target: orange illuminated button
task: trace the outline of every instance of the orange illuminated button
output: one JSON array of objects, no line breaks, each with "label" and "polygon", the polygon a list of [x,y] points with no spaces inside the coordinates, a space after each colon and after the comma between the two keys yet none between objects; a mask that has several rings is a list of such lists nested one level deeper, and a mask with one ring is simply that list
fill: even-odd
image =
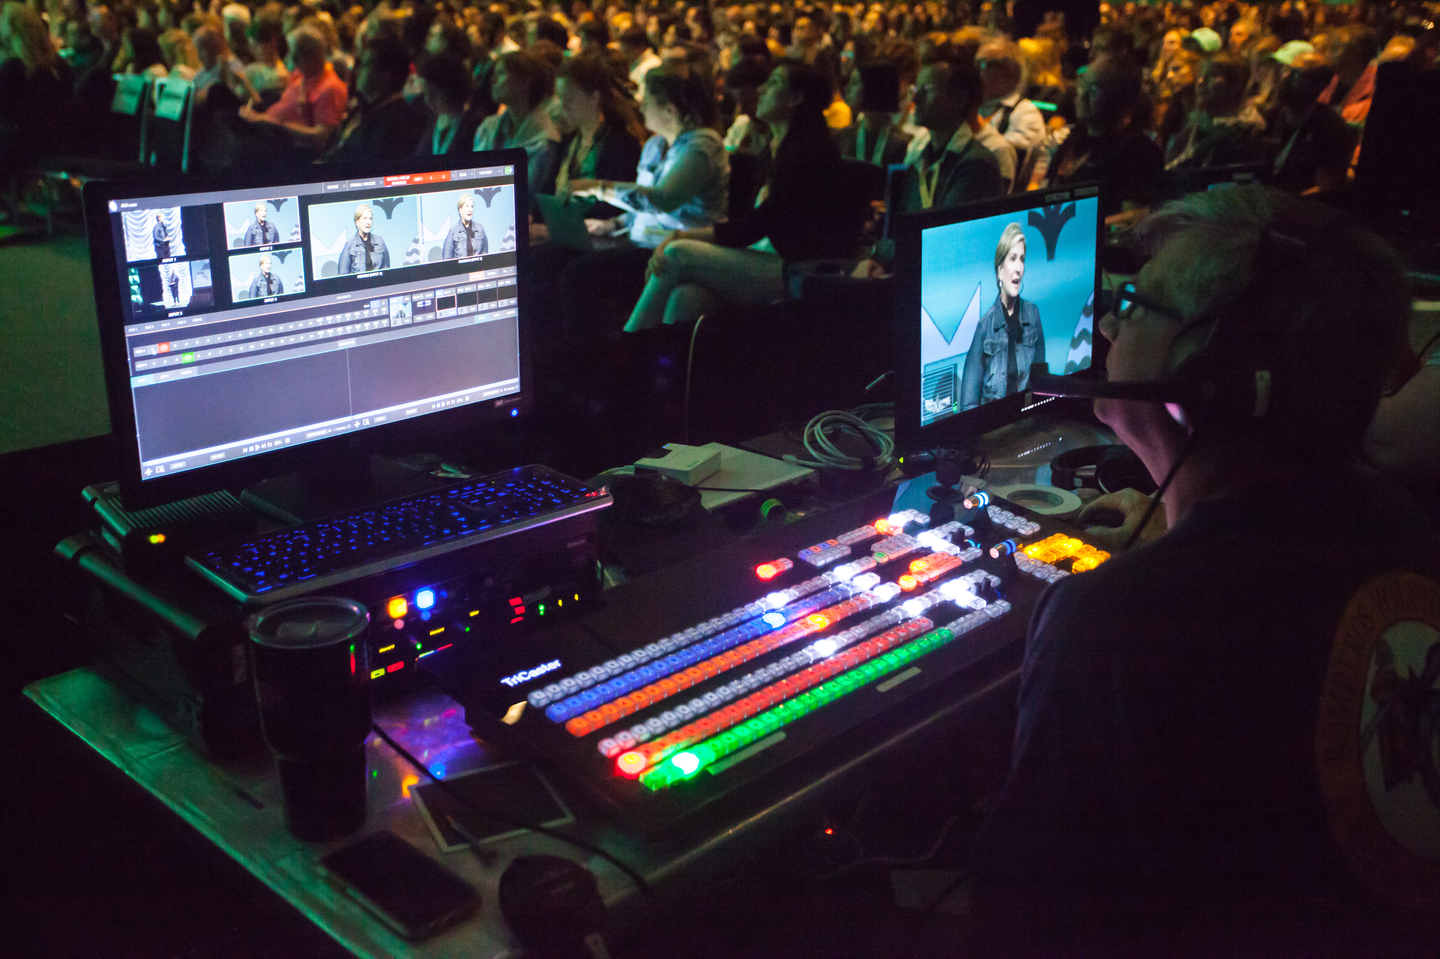
[{"label": "orange illuminated button", "polygon": [[767,581],[794,567],[792,561],[786,558],[783,558],[764,563],[755,568],[756,575],[762,580]]},{"label": "orange illuminated button", "polygon": [[913,591],[917,586],[919,581],[915,576],[908,574],[903,574],[897,581],[902,590],[907,591]]},{"label": "orange illuminated button", "polygon": [[390,619],[402,619],[408,611],[408,602],[406,598],[402,596],[398,596],[390,599],[387,605],[387,612]]},{"label": "orange illuminated button", "polygon": [[641,753],[632,750],[624,753],[619,756],[616,762],[617,769],[620,774],[630,778],[638,777],[648,764],[647,758]]}]

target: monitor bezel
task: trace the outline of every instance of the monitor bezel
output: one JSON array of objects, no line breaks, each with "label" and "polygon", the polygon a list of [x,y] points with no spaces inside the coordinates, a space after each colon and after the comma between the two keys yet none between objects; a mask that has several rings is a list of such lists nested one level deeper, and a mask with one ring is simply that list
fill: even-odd
[{"label": "monitor bezel", "polygon": [[[530,202],[527,155],[523,149],[406,158],[396,161],[273,167],[214,174],[134,177],[87,182],[81,194],[90,253],[101,352],[122,503],[129,510],[148,508],[224,489],[239,490],[263,480],[300,471],[317,462],[351,453],[357,445],[371,451],[406,451],[406,438],[457,434],[510,420],[517,408],[522,419],[534,408],[533,358],[524,269],[528,239],[526,224]],[[517,311],[521,391],[502,408],[487,400],[394,422],[149,479],[143,478],[125,335],[126,317],[116,270],[118,253],[110,220],[109,202],[163,196],[231,191],[269,191],[292,184],[424,174],[460,169],[508,165],[515,167]]]},{"label": "monitor bezel", "polygon": [[[1022,392],[950,416],[927,426],[921,426],[921,322],[921,237],[924,230],[1007,214],[1033,207],[1100,197],[1099,184],[1078,184],[1069,187],[1030,192],[936,210],[905,214],[897,218],[895,234],[895,398],[894,440],[900,456],[922,451],[955,448],[969,445],[985,433],[1019,419],[1028,404],[1028,392]],[[1098,305],[1102,286],[1101,252],[1105,235],[1105,219],[1097,214],[1094,290]],[[1097,328],[1091,366],[1071,376],[1094,377],[1102,366],[1104,353]]]}]

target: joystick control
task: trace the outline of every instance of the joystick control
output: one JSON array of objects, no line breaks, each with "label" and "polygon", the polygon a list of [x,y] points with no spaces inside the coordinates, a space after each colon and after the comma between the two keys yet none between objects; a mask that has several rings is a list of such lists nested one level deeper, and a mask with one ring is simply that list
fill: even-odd
[{"label": "joystick control", "polygon": [[962,500],[963,494],[956,487],[964,476],[960,459],[953,454],[948,453],[943,455],[937,463],[935,472],[936,484],[927,490],[926,495],[936,504],[929,509],[930,522],[928,526],[932,529],[950,522],[956,518],[955,504]]}]

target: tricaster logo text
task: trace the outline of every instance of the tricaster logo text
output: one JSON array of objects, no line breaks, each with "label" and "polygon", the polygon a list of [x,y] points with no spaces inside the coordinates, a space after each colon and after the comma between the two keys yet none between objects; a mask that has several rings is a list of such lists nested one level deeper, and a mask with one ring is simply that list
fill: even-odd
[{"label": "tricaster logo text", "polygon": [[522,671],[500,680],[503,684],[513,687],[560,668],[561,664],[560,660],[556,659],[527,670]]}]

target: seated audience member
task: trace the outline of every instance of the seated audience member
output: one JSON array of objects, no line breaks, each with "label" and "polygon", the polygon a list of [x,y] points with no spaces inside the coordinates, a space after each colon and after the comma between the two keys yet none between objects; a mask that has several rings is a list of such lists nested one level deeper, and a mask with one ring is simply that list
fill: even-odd
[{"label": "seated audience member", "polygon": [[417,75],[423,84],[423,102],[432,115],[415,148],[416,155],[446,155],[472,152],[474,134],[480,119],[468,106],[471,94],[470,73],[463,60],[451,53],[442,52],[428,56],[417,66]]},{"label": "seated audience member", "polygon": [[205,25],[195,31],[193,41],[202,66],[194,79],[194,93],[197,105],[205,101],[216,84],[229,91],[243,104],[256,96],[247,79],[242,63],[233,54],[219,26]]},{"label": "seated audience member", "polygon": [[262,98],[277,96],[288,85],[289,71],[284,62],[284,57],[288,50],[281,16],[271,11],[262,11],[252,21],[247,33],[249,48],[254,61],[245,68],[246,75],[257,94]]},{"label": "seated audience member", "polygon": [[554,18],[547,15],[540,15],[529,20],[527,25],[526,42],[527,49],[532,48],[539,42],[544,41],[554,44],[557,49],[563,52],[568,48],[569,36],[566,27]]},{"label": "seated audience member", "polygon": [[429,120],[422,104],[410,102],[402,93],[410,71],[410,59],[403,44],[390,36],[383,35],[373,39],[359,55],[354,75],[358,106],[341,126],[335,142],[322,158],[327,162],[354,161],[409,156]]},{"label": "seated audience member", "polygon": [[1150,75],[1150,81],[1152,85],[1158,87],[1163,83],[1168,72],[1171,61],[1182,50],[1183,40],[1189,31],[1181,27],[1176,27],[1166,31],[1162,39],[1160,49]]},{"label": "seated audience member", "polygon": [[1166,154],[1166,169],[1204,168],[1250,162],[1263,159],[1266,149],[1264,138],[1264,121],[1256,109],[1243,101],[1248,79],[1248,70],[1243,61],[1226,53],[1212,58],[1202,66],[1196,89],[1196,108],[1179,131],[1169,141]]},{"label": "seated audience member", "polygon": [[67,133],[63,117],[70,102],[73,79],[70,69],[58,55],[43,22],[37,13],[15,0],[8,0],[0,10],[0,78],[0,168],[7,163],[37,157],[61,144]]},{"label": "seated audience member", "polygon": [[108,110],[114,83],[112,76],[122,54],[123,27],[119,16],[107,6],[102,4],[91,7],[87,20],[90,35],[99,48],[93,55],[90,65],[84,68],[77,66],[80,72],[75,81],[76,95],[85,109],[92,114]]},{"label": "seated audience member", "polygon": [[983,101],[979,112],[1016,150],[1021,158],[1044,143],[1047,133],[1044,118],[1034,103],[1023,95],[1027,83],[1019,50],[1011,40],[1001,38],[987,41],[979,47],[975,59],[983,84]]},{"label": "seated audience member", "polygon": [[[1106,371],[1111,382],[1208,380],[1220,386],[1211,402],[1197,389],[1175,405],[1099,398],[1094,409],[1157,479],[1169,529],[1161,537],[1050,587],[1032,615],[1024,659],[1011,770],[977,839],[974,874],[975,955],[1406,955],[1432,951],[1440,856],[1431,842],[1440,801],[1408,746],[1433,680],[1440,590],[1436,535],[1415,503],[1392,479],[1358,462],[1363,437],[1402,348],[1410,302],[1401,263],[1382,243],[1330,210],[1259,186],[1195,194],[1153,216],[1141,229],[1156,253],[1134,281],[1134,295],[1097,324],[1111,342]],[[1366,504],[1366,519],[1332,547],[1336,499]],[[1393,902],[1421,910],[1407,919]]]},{"label": "seated audience member", "polygon": [[821,190],[839,166],[839,151],[827,128],[823,112],[831,97],[831,84],[820,70],[797,61],[780,60],[761,89],[756,115],[773,131],[775,156],[771,175],[761,191],[757,208],[742,217],[701,230],[683,231],[657,248],[649,266],[649,279],[625,329],[629,333],[665,325],[688,325],[719,304],[760,306],[784,296],[782,261],[854,256],[854,248],[836,248],[835,242],[848,242],[823,214],[828,198]]},{"label": "seated audience member", "polygon": [[470,56],[470,39],[464,27],[449,15],[442,14],[435,17],[428,29],[424,43],[424,53],[430,55],[447,52],[465,60]]},{"label": "seated audience member", "polygon": [[[631,176],[638,167],[641,154],[641,141],[647,132],[628,93],[622,99],[616,81],[599,58],[582,55],[565,59],[557,82],[557,95],[562,109],[574,131],[562,145],[555,180],[555,194],[564,196],[571,193],[573,185],[587,181],[615,181]],[[623,211],[591,197],[570,195],[566,205],[584,219],[601,220],[617,216]]]},{"label": "seated audience member", "polygon": [[498,105],[494,100],[492,92],[493,75],[498,63],[498,50],[504,38],[505,20],[501,14],[491,11],[482,15],[478,24],[474,24],[467,30],[471,51],[469,60],[473,61],[471,109],[478,118],[483,118],[498,112]]},{"label": "seated audience member", "polygon": [[1342,186],[1354,152],[1356,134],[1332,108],[1317,98],[1332,80],[1334,72],[1312,52],[1297,58],[1281,80],[1278,96],[1278,110],[1270,134],[1276,151],[1272,172],[1274,185],[1291,192],[1328,191]]},{"label": "seated audience member", "polygon": [[[928,131],[928,137],[915,139],[910,145],[905,162],[910,168],[901,196],[902,212],[947,208],[966,202],[1004,195],[1015,172],[1014,148],[978,117],[982,82],[973,65],[961,59],[928,63],[921,67],[913,90],[914,122]],[[1000,151],[1008,151],[1008,171],[1000,158]]]},{"label": "seated audience member", "polygon": [[761,86],[769,75],[771,67],[768,62],[752,57],[743,57],[725,73],[724,81],[726,91],[734,101],[736,113],[724,136],[724,146],[729,151],[758,155],[769,153],[770,132],[763,122],[757,122],[755,112]]},{"label": "seated audience member", "polygon": [[155,79],[166,77],[168,73],[163,54],[159,45],[157,34],[151,29],[136,26],[128,28],[123,35],[122,46],[122,54],[126,62],[125,73],[130,74],[140,74]]},{"label": "seated audience member", "polygon": [[607,53],[611,39],[609,28],[605,23],[597,20],[590,20],[580,24],[576,31],[579,42],[579,54],[599,58],[603,58]]},{"label": "seated audience member", "polygon": [[555,75],[550,64],[528,52],[515,51],[501,56],[494,72],[491,87],[492,95],[504,111],[481,120],[474,136],[472,146],[475,151],[509,148],[523,148],[528,156],[528,174],[531,193],[548,192],[553,179],[560,134],[546,110],[547,103],[554,91]]},{"label": "seated audience member", "polygon": [[647,128],[656,133],[644,144],[635,182],[621,183],[589,179],[571,180],[572,194],[596,198],[627,212],[615,219],[591,224],[593,233],[624,232],[630,241],[616,248],[586,253],[565,267],[561,281],[565,315],[572,328],[609,329],[617,314],[627,315],[644,285],[647,265],[654,248],[675,231],[707,227],[724,218],[728,199],[729,164],[721,138],[710,126],[715,115],[715,99],[700,77],[679,75],[666,68],[647,73],[641,111]]},{"label": "seated audience member", "polygon": [[227,43],[241,60],[248,63],[249,59],[248,30],[252,21],[251,9],[242,3],[228,3],[220,10],[220,14]]},{"label": "seated audience member", "polygon": [[157,39],[167,70],[167,75],[187,80],[193,81],[202,67],[198,54],[189,36],[180,28],[173,28],[161,33]]},{"label": "seated audience member", "polygon": [[1040,187],[1099,181],[1102,185],[1102,215],[1109,216],[1126,209],[1149,206],[1156,178],[1164,166],[1161,151],[1148,137],[1142,123],[1137,123],[1136,108],[1142,94],[1140,66],[1127,57],[1103,54],[1092,61],[1078,83],[1076,101],[1077,122],[1063,141],[1050,153],[1043,167],[1037,166],[1034,178]]},{"label": "seated audience member", "polygon": [[846,97],[857,119],[855,123],[835,134],[842,156],[886,167],[904,162],[912,138],[898,127],[897,121],[901,109],[899,71],[893,63],[881,60],[860,64],[852,72],[846,87]]},{"label": "seated audience member", "polygon": [[1188,50],[1179,50],[1171,57],[1164,77],[1155,91],[1153,120],[1157,144],[1167,143],[1186,122],[1196,106],[1196,78],[1200,63],[1199,58]]},{"label": "seated audience member", "polygon": [[696,229],[711,225],[724,216],[728,167],[721,137],[708,125],[715,112],[714,101],[701,78],[653,72],[647,75],[642,109],[646,127],[656,132],[643,147],[636,182],[628,183],[586,179],[572,181],[572,192],[578,196],[591,196],[629,212],[628,236],[638,247],[655,248],[674,230]]},{"label": "seated audience member", "polygon": [[651,47],[649,39],[643,27],[629,27],[621,33],[618,42],[619,48],[629,67],[629,78],[635,89],[637,98],[643,96],[645,76],[653,69],[661,65],[661,59]]},{"label": "seated audience member", "polygon": [[1262,29],[1259,23],[1252,19],[1242,18],[1237,20],[1230,26],[1227,39],[1226,52],[1244,62],[1248,58],[1256,43],[1260,38]]},{"label": "seated audience member", "polygon": [[277,131],[284,139],[306,153],[316,156],[323,151],[345,117],[348,91],[328,59],[326,40],[313,26],[301,26],[288,37],[293,65],[288,84],[278,101],[261,113],[250,102],[241,107],[240,116],[259,128]]}]

